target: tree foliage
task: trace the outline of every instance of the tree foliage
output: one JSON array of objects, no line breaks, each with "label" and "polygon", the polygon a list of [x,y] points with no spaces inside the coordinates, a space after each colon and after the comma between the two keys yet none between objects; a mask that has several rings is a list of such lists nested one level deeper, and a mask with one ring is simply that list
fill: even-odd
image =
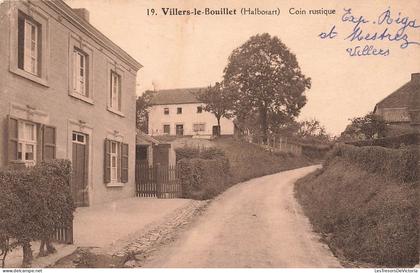
[{"label": "tree foliage", "polygon": [[299,128],[297,132],[297,136],[304,139],[309,140],[329,141],[330,137],[327,133],[325,128],[319,121],[315,119],[310,119],[312,120],[307,120],[299,122]]},{"label": "tree foliage", "polygon": [[137,98],[136,103],[136,128],[142,131],[143,132],[148,133],[148,110],[150,106],[150,102],[153,97],[155,93],[155,91],[147,90],[142,95]]},{"label": "tree foliage", "polygon": [[371,112],[364,116],[350,119],[351,123],[346,127],[345,131],[341,134],[340,139],[343,140],[360,140],[373,139],[378,138],[385,137],[387,128],[386,127],[386,123],[381,116],[376,115]]},{"label": "tree foliage", "polygon": [[227,118],[232,118],[232,95],[229,89],[225,88],[223,83],[216,82],[215,86],[210,86],[198,95],[198,99],[204,103],[203,109],[208,112],[212,113],[216,117],[218,125],[218,132],[221,133],[220,120],[222,117]]},{"label": "tree foliage", "polygon": [[259,118],[259,125],[264,141],[266,141],[268,133],[281,123],[289,122],[299,115],[301,109],[306,103],[305,90],[311,88],[311,80],[304,75],[302,73],[295,55],[291,53],[288,47],[275,36],[271,37],[268,33],[253,36],[241,46],[233,51],[229,58],[227,66],[224,71],[224,81],[226,86],[233,91],[234,97],[234,112],[239,121],[251,114],[258,114]]}]

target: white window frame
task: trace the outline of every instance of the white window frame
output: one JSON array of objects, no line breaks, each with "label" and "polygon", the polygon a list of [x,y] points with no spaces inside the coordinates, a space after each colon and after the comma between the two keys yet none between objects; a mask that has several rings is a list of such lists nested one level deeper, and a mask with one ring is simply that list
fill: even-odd
[{"label": "white window frame", "polygon": [[[120,160],[119,156],[120,142],[115,141],[111,141],[110,144],[111,144],[110,151],[110,183],[119,183],[118,168],[119,165],[118,162]],[[115,158],[115,167],[113,167],[113,161]],[[113,147],[115,147],[115,152],[113,152]]]},{"label": "white window frame", "polygon": [[[86,145],[86,136],[87,138],[86,134],[81,133],[77,132],[74,132],[73,130],[72,135],[72,142],[75,143]],[[82,137],[82,141],[80,141],[78,137],[80,137],[78,136]],[[76,137],[75,139],[73,138]]]},{"label": "white window frame", "polygon": [[38,38],[39,27],[31,20],[27,18],[24,18],[24,31],[23,35],[24,35],[23,43],[24,43],[23,47],[24,53],[23,51],[24,58],[23,63],[23,69],[27,72],[32,74],[38,77],[38,69],[39,65],[38,50],[39,43]]},{"label": "white window frame", "polygon": [[88,87],[88,72],[89,74],[88,58],[87,54],[81,50],[75,47],[73,51],[73,92],[77,94],[81,95],[85,97],[88,97],[89,92]]},{"label": "white window frame", "polygon": [[[36,161],[37,147],[37,128],[36,124],[32,122],[18,120],[18,160],[26,163],[27,166],[35,165]],[[32,146],[33,148],[33,159],[26,159],[27,146]],[[31,138],[28,138],[26,134],[26,130],[27,126],[31,126],[33,128],[32,133],[33,134]],[[20,153],[20,159],[19,156],[19,151]]]},{"label": "white window frame", "polygon": [[117,111],[121,111],[120,107],[121,95],[121,78],[122,78],[120,74],[113,70],[111,70],[110,75],[110,102],[110,108],[111,108]]},{"label": "white window frame", "polygon": [[[13,6],[10,10],[9,22],[10,24],[9,55],[9,72],[46,87],[49,87],[48,81],[49,47],[49,41],[50,37],[49,28],[49,23],[50,17],[44,10],[40,9],[38,5],[34,4],[36,2],[22,1],[12,1]],[[37,27],[36,47],[33,56],[36,60],[37,64],[32,72],[36,69],[36,73],[27,72],[31,71],[28,67],[28,61],[26,61],[27,70],[25,67],[25,51],[24,44],[25,21],[29,21]],[[20,52],[19,48],[19,22],[21,19],[23,24],[22,29],[22,36],[23,41],[21,46],[22,52],[22,66],[19,65],[19,56]],[[27,54],[26,59],[31,55]]]}]

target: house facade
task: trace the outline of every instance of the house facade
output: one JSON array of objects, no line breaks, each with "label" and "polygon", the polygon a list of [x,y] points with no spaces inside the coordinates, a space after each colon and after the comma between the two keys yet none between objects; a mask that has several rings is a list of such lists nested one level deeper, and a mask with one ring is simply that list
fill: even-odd
[{"label": "house facade", "polygon": [[3,2],[0,6],[0,129],[0,167],[19,165],[31,166],[40,161],[56,158],[64,158],[72,161],[73,178],[70,186],[75,204],[79,206],[87,206],[116,199],[134,196],[135,188],[135,142],[136,134],[135,123],[136,75],[141,65],[89,23],[89,12],[84,9],[72,9],[63,0],[46,1],[9,1]]},{"label": "house facade", "polygon": [[[157,91],[151,101],[151,106],[149,111],[148,130],[150,135],[192,136],[197,137],[206,137],[216,135],[218,131],[217,120],[213,113],[204,111],[204,104],[198,100],[197,96],[204,88],[191,88],[189,89],[174,89]],[[220,135],[234,135],[234,124],[232,120],[221,117],[220,124],[221,129]]]},{"label": "house facade", "polygon": [[413,73],[411,76],[411,80],[395,91],[378,103],[376,105],[374,109],[374,113],[382,117],[387,122],[391,129],[394,129],[406,131],[415,131],[420,132],[420,73]]}]

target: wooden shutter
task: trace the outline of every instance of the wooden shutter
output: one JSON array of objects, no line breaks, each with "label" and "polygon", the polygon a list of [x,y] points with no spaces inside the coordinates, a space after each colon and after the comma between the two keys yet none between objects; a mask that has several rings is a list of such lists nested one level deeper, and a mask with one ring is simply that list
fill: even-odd
[{"label": "wooden shutter", "polygon": [[110,167],[111,157],[110,152],[111,148],[111,144],[110,140],[106,139],[105,138],[104,153],[104,183],[108,184],[111,180],[111,165]]},{"label": "wooden shutter", "polygon": [[127,183],[128,181],[128,165],[129,163],[128,158],[129,148],[128,144],[124,143],[122,143],[121,146],[121,182],[123,183]]},{"label": "wooden shutter", "polygon": [[24,47],[25,41],[24,43],[25,31],[25,20],[20,15],[18,18],[18,68],[20,69],[24,69]]},{"label": "wooden shutter", "polygon": [[77,57],[78,55],[76,50],[74,48],[73,53],[73,91],[76,92],[79,90],[78,87],[78,74],[79,62]]},{"label": "wooden shutter", "polygon": [[8,154],[7,152],[8,161],[18,160],[18,119],[10,116],[8,118],[8,150],[7,148]]},{"label": "wooden shutter", "polygon": [[36,147],[36,152],[35,159],[36,157],[36,162],[38,162],[42,161],[43,157],[43,126],[40,124],[36,124],[36,143],[37,149]]},{"label": "wooden shutter", "polygon": [[42,158],[44,161],[51,160],[56,158],[56,128],[52,126],[46,125],[43,126],[42,147]]}]

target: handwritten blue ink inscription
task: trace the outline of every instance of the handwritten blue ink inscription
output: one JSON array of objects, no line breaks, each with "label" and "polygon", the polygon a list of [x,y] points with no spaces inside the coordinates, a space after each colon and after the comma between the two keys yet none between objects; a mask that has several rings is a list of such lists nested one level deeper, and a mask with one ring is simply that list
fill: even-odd
[{"label": "handwritten blue ink inscription", "polygon": [[[420,27],[416,22],[416,19],[413,19],[407,16],[403,16],[400,11],[396,14],[394,14],[389,7],[375,19],[369,19],[362,15],[356,15],[351,8],[344,8],[344,12],[341,18],[342,23],[351,25],[352,29],[350,33],[343,35],[344,39],[352,43],[360,43],[346,49],[347,54],[352,57],[369,56],[386,56],[390,55],[390,48],[377,48],[371,44],[359,44],[362,43],[372,43],[376,41],[381,41],[387,43],[399,45],[400,49],[405,49],[411,46],[419,46],[420,42],[414,40],[410,38],[410,35]],[[339,35],[336,25],[333,25],[329,31],[320,33],[318,37],[322,39],[336,39]],[[380,29],[376,31],[367,30],[366,28],[372,28],[373,25]]]}]

